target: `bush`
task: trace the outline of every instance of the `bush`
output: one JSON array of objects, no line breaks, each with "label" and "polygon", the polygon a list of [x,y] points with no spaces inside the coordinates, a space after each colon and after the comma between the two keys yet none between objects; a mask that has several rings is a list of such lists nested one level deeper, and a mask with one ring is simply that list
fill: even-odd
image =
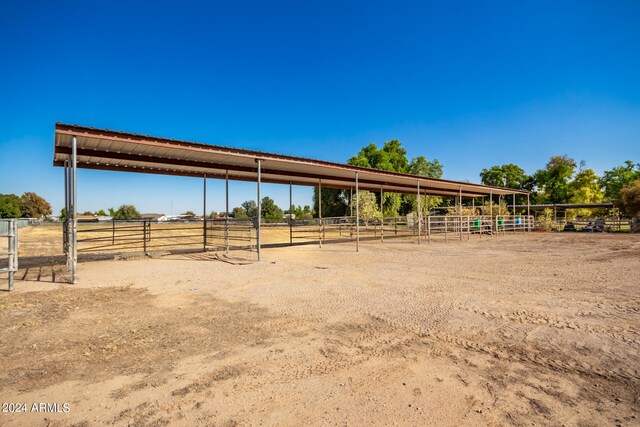
[{"label": "bush", "polygon": [[634,218],[640,218],[640,179],[632,182],[620,190],[619,202],[621,206],[623,213],[628,216]]},{"label": "bush", "polygon": [[113,219],[116,220],[129,220],[138,219],[140,216],[140,214],[134,205],[122,205],[114,212]]}]

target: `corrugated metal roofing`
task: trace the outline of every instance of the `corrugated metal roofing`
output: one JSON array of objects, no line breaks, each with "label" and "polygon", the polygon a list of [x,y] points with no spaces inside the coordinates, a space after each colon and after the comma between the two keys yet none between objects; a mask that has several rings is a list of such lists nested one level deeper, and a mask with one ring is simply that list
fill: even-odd
[{"label": "corrugated metal roofing", "polygon": [[323,188],[349,189],[355,186],[355,172],[359,173],[359,189],[366,190],[415,194],[419,181],[421,194],[456,196],[461,190],[463,196],[469,197],[493,194],[527,194],[527,192],[497,187],[376,170],[320,160],[176,140],[68,124],[56,123],[54,153],[54,166],[63,166],[65,161],[71,157],[72,136],[76,136],[78,168],[82,168],[201,177],[205,175],[209,178],[225,178],[227,171],[231,180],[257,181],[257,159],[261,160],[261,178],[263,182],[315,186],[321,181]]}]

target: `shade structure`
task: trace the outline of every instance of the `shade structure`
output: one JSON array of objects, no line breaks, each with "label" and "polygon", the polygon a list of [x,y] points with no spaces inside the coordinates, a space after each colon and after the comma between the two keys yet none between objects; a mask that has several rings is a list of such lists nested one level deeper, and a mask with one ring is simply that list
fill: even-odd
[{"label": "shade structure", "polygon": [[184,141],[75,125],[57,123],[55,130],[54,155],[53,166],[64,166],[72,151],[72,138],[77,137],[77,168],[201,177],[225,179],[228,171],[228,179],[255,182],[257,178],[257,159],[261,161],[261,182],[314,186],[321,180],[323,188],[347,189],[354,187],[355,173],[359,172],[359,189],[363,190],[415,194],[418,181],[421,194],[448,196],[478,197],[485,195],[527,194],[527,192],[505,188],[384,171],[307,158]]}]

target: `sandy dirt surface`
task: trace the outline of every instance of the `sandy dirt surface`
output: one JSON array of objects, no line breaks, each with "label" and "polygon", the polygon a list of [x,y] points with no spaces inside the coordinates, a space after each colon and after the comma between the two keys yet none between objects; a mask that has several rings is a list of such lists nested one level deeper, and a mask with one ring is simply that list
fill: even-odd
[{"label": "sandy dirt surface", "polygon": [[[212,254],[80,263],[78,285],[54,284],[50,275],[27,274],[12,293],[0,292],[0,394],[2,403],[27,403],[27,413],[0,413],[1,425],[221,425],[576,425],[640,425],[640,235],[532,234],[418,245],[411,241],[365,242],[357,254],[351,244],[264,249],[261,263],[215,261]],[[30,412],[34,403],[67,404],[68,412]]]}]

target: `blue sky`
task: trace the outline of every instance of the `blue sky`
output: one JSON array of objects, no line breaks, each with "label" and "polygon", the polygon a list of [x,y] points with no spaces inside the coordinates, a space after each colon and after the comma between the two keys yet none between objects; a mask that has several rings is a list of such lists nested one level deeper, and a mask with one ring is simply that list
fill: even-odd
[{"label": "blue sky", "polygon": [[[0,193],[37,192],[49,200],[58,213],[63,203],[62,171],[52,166],[53,134],[55,121],[344,162],[367,143],[400,139],[411,157],[421,154],[442,161],[446,178],[478,182],[480,169],[513,161],[530,173],[544,166],[550,156],[565,153],[600,173],[627,160],[640,160],[640,1],[486,2],[213,2],[20,2],[0,0]],[[84,212],[132,202],[145,212],[179,213],[186,210],[201,211],[202,179],[79,170],[79,209]],[[209,209],[224,210],[224,183],[209,180]],[[255,196],[255,185],[232,182],[231,206]],[[288,203],[288,187],[267,184],[263,192],[284,208]],[[311,189],[294,188],[294,204],[311,204]]]}]

